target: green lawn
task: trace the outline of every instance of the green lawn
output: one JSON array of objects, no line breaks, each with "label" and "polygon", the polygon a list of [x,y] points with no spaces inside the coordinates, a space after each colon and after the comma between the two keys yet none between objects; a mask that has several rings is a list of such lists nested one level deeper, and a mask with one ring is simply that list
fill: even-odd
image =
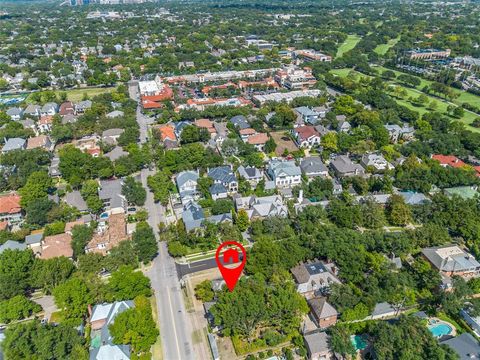
[{"label": "green lawn", "polygon": [[344,53],[353,49],[358,43],[361,39],[361,36],[354,34],[352,35],[348,35],[348,36],[344,43],[338,48],[337,52],[336,57],[341,57]]},{"label": "green lawn", "polygon": [[[422,93],[420,89],[424,86],[432,83],[430,80],[421,79],[422,83],[416,88],[412,88],[406,87],[394,81],[388,81],[389,84],[402,87],[407,93],[407,97],[404,99],[394,98],[398,103],[405,106],[410,109],[416,111],[421,115],[430,111],[425,107],[417,106],[407,101],[408,97],[412,97],[416,98]],[[472,101],[472,104],[478,103],[480,97],[455,88],[461,95],[456,99],[453,102],[458,105],[462,102],[468,102]],[[476,114],[465,111],[465,115],[459,120],[466,124],[468,129],[474,132],[480,132],[480,129],[469,125],[478,117]],[[438,103],[437,111],[444,113],[446,113],[448,105],[448,102],[435,96],[427,95],[430,103],[433,99]],[[337,69],[331,70],[332,73],[342,77],[347,77],[352,70],[353,69]],[[381,73],[388,69],[381,67],[374,67]],[[355,71],[354,73],[359,77],[368,77],[368,76]],[[394,71],[398,76],[402,72]]]},{"label": "green lawn", "polygon": [[391,47],[395,46],[400,39],[400,36],[396,37],[398,38],[391,39],[385,44],[378,45],[374,50],[374,52],[380,55],[385,55]]},{"label": "green lawn", "polygon": [[[112,91],[115,87],[100,87],[96,88],[85,88],[73,89],[64,91],[60,90],[54,90],[57,95],[63,92],[66,92],[68,100],[75,102],[81,101],[83,97],[84,94],[86,94],[91,98],[97,95],[108,92]],[[26,100],[28,104],[30,97],[30,96],[26,98]]]}]

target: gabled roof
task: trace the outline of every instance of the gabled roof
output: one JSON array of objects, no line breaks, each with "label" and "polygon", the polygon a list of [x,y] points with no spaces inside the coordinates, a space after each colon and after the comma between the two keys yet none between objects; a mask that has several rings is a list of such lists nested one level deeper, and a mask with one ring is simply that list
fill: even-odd
[{"label": "gabled roof", "polygon": [[305,175],[314,175],[322,173],[328,172],[328,170],[326,166],[323,162],[320,157],[315,156],[313,157],[308,157],[303,159],[300,164],[300,167]]},{"label": "gabled roof", "polygon": [[480,263],[473,256],[456,245],[448,245],[436,247],[426,248],[422,250],[423,255],[440,271],[451,272],[460,272],[475,269],[480,269]]},{"label": "gabled roof", "polygon": [[252,145],[260,145],[265,144],[268,140],[269,139],[267,134],[265,133],[258,133],[253,135],[252,135],[248,138],[247,142]]},{"label": "gabled roof", "polygon": [[284,175],[289,176],[296,176],[301,175],[301,171],[300,167],[297,166],[294,161],[287,161],[271,160],[268,166],[271,172],[273,172],[276,177]]},{"label": "gabled roof", "polygon": [[75,191],[67,193],[66,192],[65,199],[64,199],[67,204],[76,208],[80,211],[85,211],[89,208],[88,207],[85,201],[78,190],[75,190]]},{"label": "gabled roof", "polygon": [[261,178],[263,176],[262,171],[254,167],[249,166],[245,167],[246,166],[241,165],[237,170],[240,176],[248,180]]},{"label": "gabled roof", "polygon": [[447,155],[435,154],[431,156],[433,160],[437,160],[441,165],[445,165],[453,167],[458,168],[466,166],[466,164],[455,156]]},{"label": "gabled roof", "polygon": [[209,170],[207,175],[213,179],[215,181],[220,182],[226,184],[234,182],[237,180],[233,171],[230,167],[225,165],[226,166],[221,166],[210,169]]},{"label": "gabled roof", "polygon": [[338,313],[332,305],[331,305],[327,302],[325,297],[316,297],[307,301],[312,311],[317,318],[321,319],[330,317],[338,315]]},{"label": "gabled roof", "polygon": [[0,214],[12,214],[19,213],[22,209],[20,204],[21,196],[15,193],[11,193],[9,194],[1,195],[0,198]]},{"label": "gabled roof", "polygon": [[455,351],[458,355],[460,360],[471,360],[480,359],[480,345],[478,341],[469,333],[464,333],[460,335],[440,342],[446,345],[447,345]]},{"label": "gabled roof", "polygon": [[25,243],[21,243],[16,241],[11,240],[7,240],[4,244],[0,245],[0,253],[8,249],[13,250],[19,250],[21,251],[26,249],[26,247]]},{"label": "gabled roof", "polygon": [[190,181],[198,182],[199,175],[198,171],[183,171],[178,174],[176,178],[177,187],[180,188],[186,183]]},{"label": "gabled roof", "polygon": [[26,144],[26,140],[21,138],[9,138],[5,143],[5,144],[2,149],[2,152],[6,152],[15,150],[24,149]]},{"label": "gabled roof", "polygon": [[317,332],[304,335],[305,342],[310,354],[314,354],[328,352],[330,351],[329,342],[329,336],[324,332]]},{"label": "gabled roof", "polygon": [[240,129],[243,129],[251,127],[245,116],[241,115],[238,115],[231,118],[230,121],[234,126]]},{"label": "gabled roof", "polygon": [[228,192],[224,185],[223,184],[215,183],[217,184],[213,184],[209,189],[210,193],[213,195],[225,194],[228,193]]}]

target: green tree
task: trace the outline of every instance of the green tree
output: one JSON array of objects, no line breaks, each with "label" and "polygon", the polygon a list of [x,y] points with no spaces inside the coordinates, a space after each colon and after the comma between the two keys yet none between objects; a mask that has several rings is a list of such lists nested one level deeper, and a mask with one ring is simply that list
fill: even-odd
[{"label": "green tree", "polygon": [[169,175],[162,171],[158,171],[155,175],[149,176],[147,180],[147,184],[154,195],[154,200],[161,203],[162,205],[166,205],[169,200],[170,193],[175,191],[175,187],[171,180]]},{"label": "green tree", "polygon": [[23,294],[30,286],[30,276],[34,262],[34,256],[32,250],[23,250],[25,251],[6,249],[0,255],[0,300],[8,299],[14,297],[14,296]]},{"label": "green tree", "polygon": [[195,286],[195,297],[203,302],[208,302],[213,300],[215,294],[212,288],[211,281],[209,280],[204,280],[204,281],[200,283]]},{"label": "green tree", "polygon": [[38,320],[16,324],[8,327],[5,332],[5,339],[2,344],[6,359],[18,360],[25,359],[69,359],[88,360],[88,355],[83,348],[84,340],[74,327],[64,324],[60,324],[57,326],[41,324]]},{"label": "green tree", "polygon": [[113,343],[120,344],[130,345],[134,353],[140,354],[144,353],[148,353],[151,347],[156,341],[159,334],[156,324],[152,317],[152,310],[150,304],[149,299],[143,296],[140,296],[135,299],[135,308],[129,309],[123,312],[116,317],[114,323],[109,326],[110,333],[113,337]]},{"label": "green tree", "polygon": [[9,323],[13,321],[24,319],[42,310],[41,306],[30,300],[23,295],[16,295],[10,299],[0,302],[0,323]]},{"label": "green tree", "polygon": [[153,260],[158,253],[158,245],[153,230],[148,223],[145,221],[137,223],[136,229],[132,236],[132,240],[134,244],[134,247],[137,253],[139,261],[141,261],[145,264]]},{"label": "green tree", "polygon": [[151,296],[150,281],[142,272],[136,271],[130,266],[123,265],[112,274],[108,282],[108,286],[115,300],[129,300],[141,295],[147,296]]},{"label": "green tree", "polygon": [[350,335],[345,328],[340,327],[336,326],[329,330],[331,335],[330,342],[332,350],[337,354],[339,354],[344,359],[349,357],[353,357],[356,353],[356,351],[353,345],[351,340]]},{"label": "green tree", "polygon": [[75,324],[79,324],[87,315],[87,306],[92,303],[93,299],[84,281],[79,278],[73,278],[57,286],[53,291],[55,303],[62,312],[63,317]]},{"label": "green tree", "polygon": [[412,213],[410,208],[405,202],[402,196],[394,194],[389,200],[387,206],[387,212],[388,218],[391,224],[398,226],[403,226],[408,224],[412,222],[413,218],[412,217]]},{"label": "green tree", "polygon": [[334,152],[338,150],[338,141],[337,134],[334,132],[329,132],[321,138],[321,144],[322,146],[325,150],[330,152]]},{"label": "green tree", "polygon": [[68,280],[75,270],[75,267],[71,260],[63,256],[44,260],[36,259],[32,274],[32,280],[35,287],[43,289],[47,294],[51,293],[54,288]]},{"label": "green tree", "polygon": [[246,231],[248,228],[250,223],[248,215],[245,209],[240,209],[236,217],[236,224],[239,230],[242,232]]},{"label": "green tree", "polygon": [[125,197],[129,204],[132,204],[138,206],[143,206],[145,202],[146,198],[146,191],[143,187],[141,183],[136,181],[133,177],[127,177],[124,181],[122,188],[122,193]]},{"label": "green tree", "polygon": [[77,225],[72,228],[72,241],[71,243],[73,251],[73,257],[77,260],[78,256],[85,253],[85,248],[90,240],[92,239],[94,231],[93,227],[85,225]]},{"label": "green tree", "polygon": [[28,207],[34,200],[43,199],[47,198],[48,192],[52,185],[52,179],[47,172],[43,171],[38,171],[32,173],[28,178],[27,182],[24,187],[19,190],[21,197],[21,202],[20,202],[23,207]]}]

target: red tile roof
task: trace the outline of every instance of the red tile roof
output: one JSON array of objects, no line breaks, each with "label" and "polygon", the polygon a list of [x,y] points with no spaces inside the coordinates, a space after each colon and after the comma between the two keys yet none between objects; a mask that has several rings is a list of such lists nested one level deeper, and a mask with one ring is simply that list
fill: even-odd
[{"label": "red tile roof", "polygon": [[260,133],[253,135],[248,138],[248,143],[254,145],[260,145],[265,144],[268,140],[268,135],[264,133]]},{"label": "red tile roof", "polygon": [[8,194],[0,196],[0,214],[12,214],[19,213],[22,209],[20,204],[21,196],[15,193],[10,193],[12,194]]},{"label": "red tile roof", "polygon": [[315,129],[313,126],[301,126],[299,127],[294,129],[294,131],[297,135],[300,140],[301,141],[306,140],[313,136],[319,136],[319,134]]},{"label": "red tile roof", "polygon": [[459,159],[455,156],[448,155],[434,154],[433,156],[432,154],[432,159],[439,161],[441,165],[445,165],[457,168],[462,167],[466,165],[463,161]]}]

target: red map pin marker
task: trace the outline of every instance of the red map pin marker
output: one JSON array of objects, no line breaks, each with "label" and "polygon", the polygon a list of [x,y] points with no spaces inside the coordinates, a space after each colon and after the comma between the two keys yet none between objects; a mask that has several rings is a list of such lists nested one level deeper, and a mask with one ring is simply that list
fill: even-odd
[{"label": "red map pin marker", "polygon": [[[233,291],[244,267],[246,262],[246,252],[243,246],[239,243],[235,241],[228,241],[223,243],[217,248],[216,255],[216,259],[217,265],[230,291]],[[228,268],[224,265],[226,265],[238,263],[241,262],[237,267],[232,268]],[[222,254],[220,253],[224,250]]]}]

